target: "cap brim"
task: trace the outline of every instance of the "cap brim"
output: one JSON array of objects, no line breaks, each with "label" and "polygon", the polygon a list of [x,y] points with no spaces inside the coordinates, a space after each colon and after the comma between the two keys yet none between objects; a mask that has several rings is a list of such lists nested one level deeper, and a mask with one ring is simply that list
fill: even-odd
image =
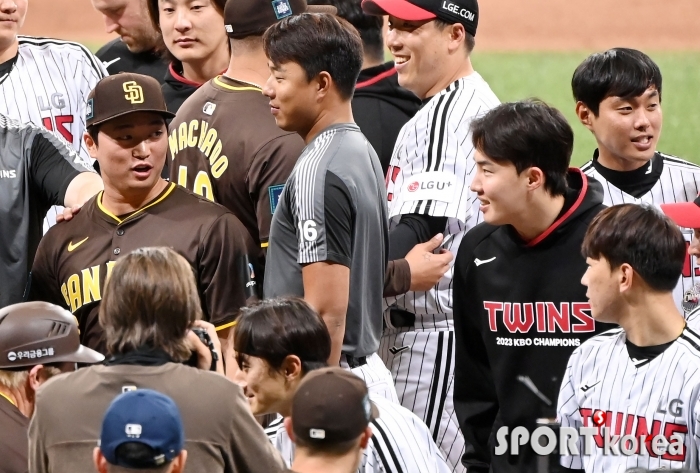
[{"label": "cap brim", "polygon": [[681,202],[683,203],[661,204],[660,206],[662,211],[680,227],[691,228],[695,229],[700,227],[700,207],[693,202]]},{"label": "cap brim", "polygon": [[50,360],[50,363],[60,362],[64,362],[92,364],[103,362],[106,356],[81,344],[76,352],[69,354],[55,357]]},{"label": "cap brim", "polygon": [[361,5],[364,12],[368,14],[378,16],[389,15],[402,20],[413,21],[418,21],[435,19],[436,15],[413,4],[405,0],[363,0]]},{"label": "cap brim", "polygon": [[305,13],[315,13],[337,15],[337,7],[330,5],[308,5]]},{"label": "cap brim", "polygon": [[92,126],[102,124],[115,118],[123,116],[129,114],[139,112],[145,112],[156,113],[161,115],[167,120],[175,117],[176,115],[171,112],[158,109],[141,109],[137,110],[130,110],[122,112],[101,120],[90,123],[88,126]]}]

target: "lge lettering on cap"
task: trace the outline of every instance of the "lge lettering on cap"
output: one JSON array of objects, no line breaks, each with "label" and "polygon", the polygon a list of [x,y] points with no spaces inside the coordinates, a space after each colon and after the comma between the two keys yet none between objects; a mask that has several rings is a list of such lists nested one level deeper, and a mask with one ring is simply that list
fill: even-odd
[{"label": "lge lettering on cap", "polygon": [[475,21],[475,14],[469,10],[461,7],[451,2],[444,0],[442,3],[441,8],[449,12],[457,15],[470,21]]},{"label": "lge lettering on cap", "polygon": [[141,86],[137,82],[133,81],[128,81],[123,84],[123,89],[126,94],[125,95],[126,100],[130,101],[131,104],[136,104],[144,102],[143,90]]}]

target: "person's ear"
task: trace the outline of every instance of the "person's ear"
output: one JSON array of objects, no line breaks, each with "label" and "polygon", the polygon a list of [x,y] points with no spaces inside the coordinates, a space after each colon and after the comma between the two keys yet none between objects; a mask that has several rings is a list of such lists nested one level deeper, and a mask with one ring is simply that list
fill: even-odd
[{"label": "person's ear", "polygon": [[372,430],[370,426],[368,426],[363,433],[360,440],[360,446],[362,450],[366,449],[373,434]]},{"label": "person's ear", "polygon": [[466,41],[466,32],[463,25],[458,23],[456,23],[445,29],[447,34],[449,35],[448,52],[453,53],[461,49],[465,51],[468,50],[464,44]]},{"label": "person's ear", "polygon": [[593,133],[593,118],[595,117],[592,111],[582,102],[578,101],[576,104],[576,114],[580,122],[589,130]]},{"label": "person's ear", "polygon": [[281,367],[281,371],[287,381],[291,381],[300,379],[303,375],[302,370],[302,363],[299,357],[295,355],[288,355],[284,360]]},{"label": "person's ear", "polygon": [[528,190],[533,191],[540,187],[544,186],[545,177],[544,172],[539,168],[534,166],[522,171],[527,180],[527,186]]},{"label": "person's ear", "polygon": [[290,439],[294,444],[295,442],[295,438],[293,430],[292,418],[291,417],[287,417],[285,418],[284,419],[284,426],[287,433]]},{"label": "person's ear", "polygon": [[36,392],[41,385],[48,379],[42,376],[41,370],[45,367],[42,365],[36,365],[29,371],[29,375],[27,381],[32,392]]},{"label": "person's ear", "polygon": [[321,71],[314,80],[316,84],[317,89],[316,93],[317,101],[323,100],[329,93],[333,84],[333,80],[330,74],[326,71]]},{"label": "person's ear", "polygon": [[96,469],[99,473],[107,473],[107,462],[101,451],[99,447],[95,447],[93,451],[93,462]]},{"label": "person's ear", "polygon": [[171,473],[181,473],[184,471],[187,458],[187,450],[182,450],[177,457],[173,459],[172,464],[172,468]]},{"label": "person's ear", "polygon": [[630,291],[634,282],[635,276],[634,270],[631,265],[627,263],[623,263],[617,270],[619,277],[618,279],[619,283],[619,289],[620,293],[622,293]]},{"label": "person's ear", "polygon": [[97,144],[90,135],[87,131],[85,131],[83,136],[83,140],[90,155],[92,159],[97,159]]}]

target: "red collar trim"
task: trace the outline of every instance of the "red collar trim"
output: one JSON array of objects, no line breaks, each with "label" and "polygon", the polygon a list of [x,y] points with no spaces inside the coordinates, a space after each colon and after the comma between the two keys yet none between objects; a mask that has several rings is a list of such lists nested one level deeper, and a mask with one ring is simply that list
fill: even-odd
[{"label": "red collar trim", "polygon": [[[169,63],[169,71],[172,76],[178,81],[185,84],[196,88],[200,87],[203,83],[199,83],[188,79],[181,75],[174,69],[173,62]],[[225,70],[220,73],[223,74]]]},{"label": "red collar trim", "polygon": [[384,72],[379,74],[376,76],[361,82],[357,83],[355,88],[357,89],[366,87],[376,83],[381,80],[391,76],[397,73],[395,67],[392,68]]},{"label": "red collar trim", "polygon": [[569,172],[576,172],[581,175],[582,183],[582,187],[577,199],[571,207],[544,232],[534,239],[527,243],[527,247],[532,247],[538,244],[544,240],[576,211],[583,201],[588,187],[588,177],[579,169],[570,167]]}]

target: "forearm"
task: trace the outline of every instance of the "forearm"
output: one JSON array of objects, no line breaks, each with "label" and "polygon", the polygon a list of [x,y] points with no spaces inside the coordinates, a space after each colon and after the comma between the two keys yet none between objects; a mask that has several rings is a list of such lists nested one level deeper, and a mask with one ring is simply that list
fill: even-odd
[{"label": "forearm", "polygon": [[67,188],[64,199],[64,207],[72,207],[81,206],[93,196],[103,189],[103,182],[98,174],[90,172],[82,172],[71,181]]},{"label": "forearm", "polygon": [[388,297],[395,296],[406,293],[410,290],[411,280],[411,271],[407,259],[400,259],[389,261],[387,267],[385,274],[383,297]]},{"label": "forearm", "polygon": [[329,366],[339,366],[344,339],[346,322],[345,312],[341,314],[329,312],[319,312],[327,327],[331,340],[331,353],[328,362]]}]

